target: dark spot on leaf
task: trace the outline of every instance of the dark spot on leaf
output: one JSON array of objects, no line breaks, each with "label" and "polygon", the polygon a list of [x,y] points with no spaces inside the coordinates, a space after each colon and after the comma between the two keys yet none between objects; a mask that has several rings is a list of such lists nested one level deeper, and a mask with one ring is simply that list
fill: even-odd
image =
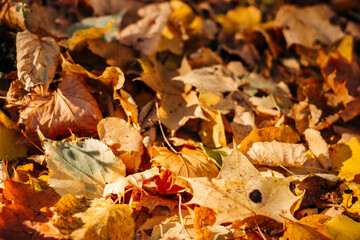
[{"label": "dark spot on leaf", "polygon": [[351,194],[353,191],[351,189],[347,189],[343,191],[345,192],[343,193],[347,194]]},{"label": "dark spot on leaf", "polygon": [[257,190],[253,190],[249,195],[250,200],[254,202],[255,203],[260,203],[262,200],[261,192],[260,191],[256,189]]}]

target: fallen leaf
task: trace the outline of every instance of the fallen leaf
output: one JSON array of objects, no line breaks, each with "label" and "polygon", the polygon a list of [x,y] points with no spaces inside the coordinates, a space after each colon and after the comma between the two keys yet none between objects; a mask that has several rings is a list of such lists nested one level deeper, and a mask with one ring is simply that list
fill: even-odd
[{"label": "fallen leaf", "polygon": [[155,54],[159,43],[161,38],[161,34],[166,24],[171,13],[171,9],[168,2],[163,2],[165,3],[151,4],[138,10],[138,14],[142,17],[139,21],[128,26],[120,32],[118,39],[119,38],[120,43],[130,46],[133,46],[137,50],[148,56],[151,56]]},{"label": "fallen leaf", "polygon": [[215,66],[202,68],[193,70],[185,75],[181,76],[174,77],[173,80],[178,80],[188,84],[190,84],[196,87],[197,91],[202,92],[218,93],[225,92],[231,92],[237,90],[238,84],[234,79],[234,77],[231,72],[227,70],[220,65]]},{"label": "fallen leaf", "polygon": [[250,133],[241,143],[241,145],[239,149],[241,152],[246,153],[254,142],[270,142],[275,140],[281,142],[292,143],[296,143],[300,141],[300,137],[290,126],[284,125],[279,126],[281,127],[266,127],[259,129],[253,129]]},{"label": "fallen leaf", "polygon": [[140,128],[138,121],[138,110],[137,105],[135,101],[131,95],[129,93],[122,89],[120,89],[120,95],[116,92],[114,92],[114,99],[116,99],[120,100],[121,105],[124,111],[128,118],[128,122],[132,122],[134,127],[139,130]]},{"label": "fallen leaf", "polygon": [[89,92],[82,76],[69,73],[65,76],[64,80],[60,83],[59,88],[50,95],[44,96],[34,93],[30,95],[31,100],[26,108],[20,113],[19,124],[25,124],[25,134],[34,134],[34,132],[37,128],[39,126],[42,132],[48,137],[53,139],[60,135],[67,134],[71,131],[75,133],[80,132],[96,132],[96,127],[98,123],[102,118],[102,114],[96,101],[92,95]]},{"label": "fallen leaf", "polygon": [[135,129],[131,124],[122,119],[114,117],[107,117],[99,122],[98,127],[97,125],[100,140],[105,143],[116,151],[117,151],[117,156],[122,160],[125,165],[128,172],[136,172],[138,169],[141,161],[142,147],[142,137],[139,130]]},{"label": "fallen leaf", "polygon": [[359,152],[360,147],[360,143],[359,139],[355,138],[352,138],[347,144],[351,151],[351,155],[345,155],[344,158],[348,157],[347,160],[343,159],[342,165],[340,171],[338,175],[341,178],[346,180],[347,181],[352,181],[360,172],[360,167],[358,163],[358,159],[360,158],[360,150]]},{"label": "fallen leaf", "polygon": [[33,87],[43,83],[44,86],[44,92],[46,92],[55,75],[55,72],[58,64],[60,49],[55,43],[54,39],[49,37],[41,38],[41,39],[37,36],[26,30],[26,31],[18,33],[16,38],[17,58],[17,64],[18,74],[19,80],[25,84],[25,88],[28,92]]},{"label": "fallen leaf", "polygon": [[135,231],[135,222],[131,216],[132,210],[128,205],[120,204],[116,204],[109,200],[96,199],[86,211],[75,214],[76,217],[80,217],[84,223],[83,227],[75,231],[71,235],[71,239],[89,239],[93,240],[98,239],[103,240],[108,239],[113,240],[120,239],[129,240],[133,239]]},{"label": "fallen leaf", "polygon": [[233,153],[229,156],[223,159],[223,166],[217,178],[212,179],[202,178],[184,178],[191,186],[193,197],[187,204],[196,204],[213,209],[217,215],[216,224],[229,222],[255,215],[261,215],[266,216],[280,222],[284,222],[287,219],[294,219],[290,212],[291,206],[302,196],[296,196],[290,191],[289,187],[290,183],[293,178],[268,178],[262,177],[260,173],[249,161],[242,153],[234,149]]},{"label": "fallen leaf", "polygon": [[125,166],[121,160],[115,156],[109,148],[105,144],[98,140],[94,139],[87,139],[73,143],[67,142],[54,142],[41,136],[40,131],[39,133],[42,139],[48,166],[50,171],[49,184],[52,187],[61,195],[67,194],[78,195],[83,195],[92,198],[101,196],[106,184],[114,182],[118,179],[125,176]]},{"label": "fallen leaf", "polygon": [[294,222],[286,222],[285,227],[286,229],[282,238],[280,239],[286,239],[303,240],[301,239],[309,240],[313,240],[317,239],[322,240],[329,240],[330,238],[324,235],[317,231],[317,229],[312,226],[310,226]]},{"label": "fallen leaf", "polygon": [[304,131],[305,138],[311,151],[316,157],[323,167],[324,169],[328,169],[331,167],[331,163],[329,159],[329,151],[328,146],[326,142],[322,137],[320,132],[316,130],[312,129],[308,129]]},{"label": "fallen leaf", "polygon": [[351,239],[360,239],[360,223],[357,222],[353,220],[349,217],[344,215],[340,215],[335,217],[326,223],[324,224],[327,231],[327,232],[332,240]]},{"label": "fallen leaf", "polygon": [[272,166],[296,166],[303,165],[307,160],[306,149],[302,144],[286,143],[275,141],[270,142],[253,142],[249,150],[245,154],[248,158],[253,164],[260,164]]},{"label": "fallen leaf", "polygon": [[350,35],[346,35],[341,41],[337,48],[337,52],[350,63],[352,62],[353,48],[353,41],[354,41],[352,36]]},{"label": "fallen leaf", "polygon": [[344,35],[339,26],[333,25],[329,21],[331,17],[335,16],[335,13],[327,5],[323,4],[324,5],[317,5],[299,8],[295,6],[289,5],[282,6],[277,13],[275,18],[274,25],[283,28],[283,33],[288,47],[294,44],[298,44],[310,48],[315,48],[318,41],[326,45],[330,45],[344,37]]},{"label": "fallen leaf", "polygon": [[110,194],[117,194],[121,197],[123,197],[125,193],[125,189],[133,187],[138,188],[142,188],[144,182],[149,180],[153,178],[158,175],[159,175],[159,170],[157,167],[153,167],[153,168],[137,173],[129,175],[125,177],[120,178],[116,181],[112,183],[107,184],[104,189],[103,196],[107,196]]},{"label": "fallen leaf", "polygon": [[24,9],[21,8],[21,5],[25,3],[15,2],[6,2],[2,7],[0,10],[0,24],[5,25],[9,27],[14,29],[19,28],[23,30],[26,30],[24,14]]},{"label": "fallen leaf", "polygon": [[198,134],[199,134],[203,144],[209,147],[217,148],[224,147],[227,145],[226,140],[224,122],[223,124],[222,116],[219,111],[214,110],[212,111],[204,110],[205,114],[205,117],[210,120],[203,120],[201,124],[201,128]]},{"label": "fallen leaf", "polygon": [[360,185],[354,182],[344,182],[340,187],[340,189],[342,193],[342,201],[340,205],[349,212],[355,214],[359,214],[360,212],[360,200],[359,202],[360,196]]},{"label": "fallen leaf", "polygon": [[89,39],[97,39],[101,37],[108,31],[111,29],[115,22],[115,20],[111,19],[105,27],[91,27],[87,29],[78,30],[73,33],[72,37],[65,41],[61,43],[63,45],[69,48],[70,52],[71,51],[78,49],[82,47],[86,44],[86,40]]},{"label": "fallen leaf", "polygon": [[165,168],[170,170],[175,176],[180,176],[192,178],[197,177],[203,177],[212,178],[217,176],[218,170],[215,164],[209,160],[204,152],[198,149],[192,149],[183,147],[179,153],[175,153],[163,147],[156,148],[158,152],[152,159],[153,165],[165,167]]}]

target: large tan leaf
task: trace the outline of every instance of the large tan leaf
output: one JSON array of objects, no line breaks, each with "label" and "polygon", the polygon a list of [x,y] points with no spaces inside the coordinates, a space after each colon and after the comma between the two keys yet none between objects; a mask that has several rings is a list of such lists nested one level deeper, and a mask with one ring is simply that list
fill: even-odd
[{"label": "large tan leaf", "polygon": [[325,4],[323,5],[317,5],[301,8],[289,5],[282,6],[277,13],[274,24],[283,28],[283,33],[288,46],[294,44],[298,44],[310,48],[315,47],[316,43],[320,42],[327,45],[330,45],[344,37],[344,35],[339,26],[332,25],[329,20],[336,14]]},{"label": "large tan leaf", "polygon": [[44,135],[50,138],[54,138],[57,136],[70,133],[70,131],[75,132],[96,132],[97,123],[102,119],[102,114],[96,101],[87,89],[83,77],[80,75],[67,74],[57,90],[50,95],[46,96],[42,96],[38,94],[31,94],[32,99],[29,104],[20,114],[19,121],[18,123],[27,125],[25,131],[28,134],[34,132],[38,126],[39,126]]},{"label": "large tan leaf", "polygon": [[50,84],[54,77],[58,62],[59,58],[60,50],[59,46],[56,45],[53,39],[49,37],[41,38],[41,39],[37,36],[28,31],[18,33],[16,38],[17,58],[17,62],[18,76],[19,80],[25,84],[25,88],[28,92],[33,86],[35,86],[43,83],[45,92],[46,92]]},{"label": "large tan leaf", "polygon": [[112,148],[118,152],[118,155],[123,161],[126,166],[126,170],[129,172],[135,172],[137,171],[141,161],[142,147],[142,137],[139,130],[135,129],[131,124],[120,118],[112,117],[107,117],[99,122],[98,127],[99,138],[105,143]]},{"label": "large tan leaf", "polygon": [[280,166],[278,165],[287,166],[302,165],[307,161],[306,151],[305,147],[301,144],[285,143],[274,141],[270,142],[257,142],[253,143],[246,155],[253,164],[261,164],[273,166]]},{"label": "large tan leaf", "polygon": [[113,153],[105,144],[98,140],[94,139],[87,139],[73,143],[67,142],[54,142],[49,139],[47,139],[38,131],[44,146],[47,164],[50,171],[49,182],[50,186],[54,188],[60,195],[68,194],[69,193],[73,195],[83,195],[90,198],[96,197],[100,197],[107,183],[115,182],[118,179],[125,176],[125,164],[117,157]]},{"label": "large tan leaf", "polygon": [[198,149],[192,149],[184,147],[178,154],[172,152],[164,147],[160,147],[157,155],[152,159],[153,165],[158,165],[170,170],[174,175],[193,178],[200,177],[205,177],[212,178],[217,176],[218,170],[215,164],[209,160],[206,154],[202,151]]},{"label": "large tan leaf", "polygon": [[169,3],[163,2],[164,3],[151,4],[138,10],[138,14],[143,18],[137,22],[128,26],[120,32],[119,38],[121,43],[126,45],[133,46],[137,50],[148,56],[154,55],[156,52],[161,38],[161,34],[166,24],[171,13],[171,9]]},{"label": "large tan leaf", "polygon": [[295,196],[290,190],[290,183],[293,178],[283,178],[263,177],[258,171],[242,153],[234,149],[233,153],[229,156],[223,159],[223,166],[218,177],[210,180],[206,178],[185,178],[191,185],[193,197],[187,204],[198,204],[212,209],[216,211],[217,215],[216,223],[219,224],[245,218],[256,214],[269,217],[277,221],[282,222],[287,219],[291,219],[295,220],[290,211],[291,206],[302,196]]},{"label": "large tan leaf", "polygon": [[71,236],[74,240],[86,239],[87,240],[115,240],[119,239],[128,240],[132,240],[135,232],[135,224],[134,220],[131,215],[132,214],[132,210],[130,206],[121,204],[115,204],[110,200],[97,199],[93,201],[90,208],[88,208],[85,212],[76,214],[75,216],[80,217],[84,223],[83,227],[73,232]]}]

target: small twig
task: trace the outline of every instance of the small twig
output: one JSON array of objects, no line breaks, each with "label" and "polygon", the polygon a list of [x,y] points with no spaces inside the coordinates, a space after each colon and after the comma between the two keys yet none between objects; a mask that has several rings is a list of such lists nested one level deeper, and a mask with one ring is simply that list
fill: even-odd
[{"label": "small twig", "polygon": [[165,135],[162,125],[160,118],[159,109],[157,101],[155,101],[156,112],[158,119],[158,121],[162,135],[164,140],[170,149],[175,153],[179,155],[181,155],[181,153],[179,153],[179,152],[175,150],[169,142]]},{"label": "small twig", "polygon": [[28,141],[40,151],[44,154],[46,153],[39,147],[30,139],[28,137],[24,131],[22,129],[21,132]]},{"label": "small twig", "polygon": [[179,213],[181,224],[187,236],[191,239],[191,237],[189,233],[185,227],[185,224],[182,216],[181,207],[182,197],[181,199],[181,194],[177,193],[179,194],[177,194],[179,198]]},{"label": "small twig", "polygon": [[293,175],[297,175],[295,174],[291,171],[282,165],[280,165],[282,164],[278,165],[286,171]]}]

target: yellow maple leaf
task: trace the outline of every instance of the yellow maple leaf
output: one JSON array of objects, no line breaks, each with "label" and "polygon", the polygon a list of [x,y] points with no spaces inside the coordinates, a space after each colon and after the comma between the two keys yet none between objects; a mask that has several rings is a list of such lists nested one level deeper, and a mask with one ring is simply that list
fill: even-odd
[{"label": "yellow maple leaf", "polygon": [[356,222],[347,216],[344,215],[340,215],[335,217],[328,222],[324,224],[327,231],[327,232],[332,240],[353,239],[360,239],[360,223]]},{"label": "yellow maple leaf", "polygon": [[351,151],[351,156],[342,163],[342,166],[338,175],[341,178],[346,180],[347,181],[352,181],[355,177],[357,175],[360,173],[360,167],[359,163],[360,155],[360,144],[359,139],[355,138],[353,138],[345,145],[348,145]]}]

